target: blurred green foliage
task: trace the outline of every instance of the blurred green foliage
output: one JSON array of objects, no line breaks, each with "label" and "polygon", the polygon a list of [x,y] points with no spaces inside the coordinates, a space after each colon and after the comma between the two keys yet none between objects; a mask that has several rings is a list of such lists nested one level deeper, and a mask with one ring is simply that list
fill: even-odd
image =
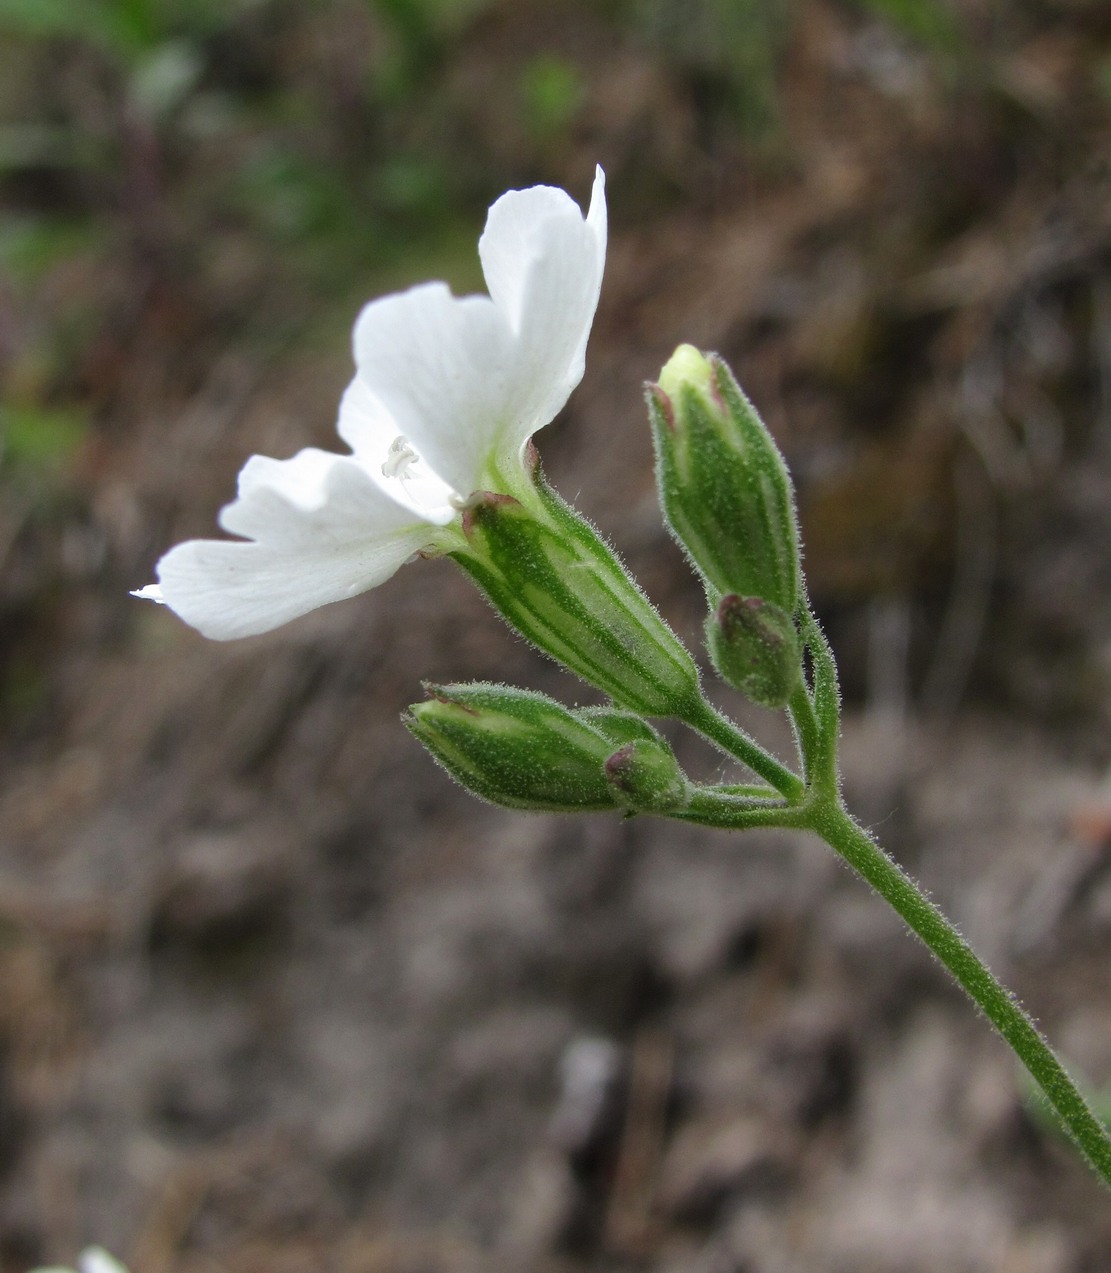
[{"label": "blurred green foliage", "polygon": [[[426,253],[440,260],[496,190],[528,179],[549,178],[588,109],[600,63],[583,66],[572,48],[507,46],[503,67],[477,85],[458,78],[473,36],[509,25],[531,6],[482,0],[0,0],[0,198],[9,203],[0,239],[41,274],[68,254],[119,253],[120,231],[150,257],[151,239],[196,279],[232,240],[239,267],[253,251],[255,268],[306,301],[393,274],[397,259]],[[580,16],[611,31],[614,47],[647,40],[665,70],[683,84],[713,133],[761,143],[778,130],[783,62],[802,6],[795,0],[578,0],[567,5],[567,28]],[[861,10],[936,48],[951,44],[956,28],[944,0],[853,0]]]},{"label": "blurred green foliage", "polygon": [[730,123],[757,139],[765,138],[778,127],[780,108],[779,76],[796,7],[790,0],[637,0],[632,11],[642,30],[676,67],[693,77],[701,94],[718,105]]},{"label": "blurred green foliage", "polygon": [[[0,487],[33,468],[45,482],[65,469],[53,461],[76,443],[82,427],[58,403],[76,402],[94,419],[110,368],[127,366],[126,342],[142,332],[147,299],[170,293],[231,320],[234,329],[272,343],[301,336],[317,317],[428,275],[445,276],[459,291],[482,286],[474,249],[474,226],[493,193],[534,180],[561,180],[601,159],[651,172],[652,154],[607,155],[586,138],[606,135],[598,104],[599,78],[609,74],[609,50],[633,49],[701,125],[685,136],[728,162],[778,143],[782,77],[791,37],[806,8],[795,0],[566,0],[553,19],[536,0],[0,0],[0,401],[5,402]],[[936,51],[951,49],[957,30],[945,0],[851,0],[863,23],[879,20]],[[89,377],[100,386],[87,405]],[[531,37],[546,16],[546,35]]]},{"label": "blurred green foliage", "polygon": [[539,144],[564,134],[575,118],[583,104],[586,94],[586,86],[577,67],[566,58],[545,54],[536,57],[526,64],[520,76],[520,91],[523,113],[530,132]]},{"label": "blurred green foliage", "polygon": [[[213,296],[248,331],[254,322],[293,336],[320,309],[437,272],[459,287],[479,286],[472,227],[493,194],[509,185],[562,178],[561,164],[582,172],[581,137],[598,133],[597,89],[609,63],[595,51],[601,32],[615,47],[650,48],[661,83],[671,83],[705,125],[691,143],[730,153],[777,136],[784,60],[804,6],[794,0],[568,0],[548,30],[551,47],[521,37],[547,10],[539,1],[479,0],[0,0],[0,266],[12,319],[7,357],[0,348],[0,391],[35,410],[80,396],[78,346],[158,286]],[[951,48],[957,29],[945,0],[851,0],[864,21],[881,20],[933,49]],[[589,46],[557,42],[581,20],[592,33]],[[624,157],[648,171],[652,155]],[[477,54],[481,73],[464,74]]]},{"label": "blurred green foliage", "polygon": [[943,0],[856,0],[862,8],[887,21],[895,28],[927,48],[940,53],[951,54],[961,50],[965,42],[961,29],[953,12]]},{"label": "blurred green foliage", "polygon": [[418,90],[435,72],[448,54],[453,44],[482,12],[492,7],[493,0],[365,0],[381,18],[394,37],[394,46],[388,61],[382,66],[379,78],[379,90],[388,100],[401,100]]},{"label": "blurred green foliage", "polygon": [[13,476],[20,481],[50,479],[69,467],[85,436],[86,424],[80,414],[73,410],[49,409],[12,403],[0,403],[0,471],[10,483]]},{"label": "blurred green foliage", "polygon": [[243,12],[266,4],[270,0],[0,0],[0,27],[11,33],[34,38],[67,37],[86,40],[126,59],[135,58],[169,38],[183,34],[202,36],[227,26]]}]

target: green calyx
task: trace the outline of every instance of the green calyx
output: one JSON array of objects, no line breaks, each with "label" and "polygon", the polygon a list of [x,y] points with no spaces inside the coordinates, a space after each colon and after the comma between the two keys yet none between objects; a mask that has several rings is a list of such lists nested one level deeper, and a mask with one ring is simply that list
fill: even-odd
[{"label": "green calyx", "polygon": [[560,499],[537,472],[520,497],[486,493],[474,496],[462,520],[467,546],[450,554],[469,574],[512,627],[548,655],[613,698],[620,706],[648,715],[679,715],[699,697],[698,676],[693,661],[611,550],[590,524]]},{"label": "green calyx", "polygon": [[453,778],[470,791],[492,803],[508,807],[561,812],[613,809],[615,800],[603,768],[612,749],[607,739],[553,700],[539,693],[492,684],[427,686],[428,701],[412,706],[403,722]]},{"label": "green calyx", "polygon": [[427,687],[428,699],[411,707],[403,722],[453,778],[475,795],[501,806],[539,811],[576,812],[620,809],[627,812],[675,810],[688,799],[688,784],[667,744],[645,723],[632,716],[617,723],[618,712],[601,718],[604,728],[599,728],[590,708],[575,713],[543,694],[500,685],[476,684]]},{"label": "green calyx", "polygon": [[770,708],[781,708],[787,705],[801,679],[801,645],[792,617],[775,604],[758,597],[745,597],[729,594],[722,598],[706,622],[707,647],[716,670],[722,678],[757,704]]},{"label": "green calyx", "polygon": [[716,355],[705,355],[690,345],[681,345],[663,369],[658,384],[648,386],[647,399],[657,458],[657,478],[665,517],[670,530],[701,575],[712,603],[725,594],[764,598],[794,616],[801,597],[799,539],[792,484],[781,454],[753,406],[744,396],[727,365]]}]

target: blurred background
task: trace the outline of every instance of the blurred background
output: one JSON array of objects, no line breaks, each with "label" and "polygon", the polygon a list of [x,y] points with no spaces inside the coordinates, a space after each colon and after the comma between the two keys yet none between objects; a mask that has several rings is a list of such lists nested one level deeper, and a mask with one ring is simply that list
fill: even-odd
[{"label": "blurred background", "polygon": [[[524,647],[448,564],[420,562],[377,591],[241,644],[208,644],[169,614],[128,599],[172,542],[212,531],[245,456],[332,446],[354,315],[368,297],[432,278],[481,289],[476,244],[487,205],[505,189],[549,181],[586,202],[596,161],[608,171],[612,247],[584,383],[539,442],[550,477],[612,538],[674,626],[697,647],[702,595],[660,523],[641,390],[680,340],[724,353],[779,439],[797,478],[812,593],[840,658],[847,696],[845,752],[849,802],[950,913],[1099,1093],[1111,1075],[1111,6],[1093,0],[0,0],[0,1271],[19,1273],[99,1241],[143,1273],[455,1273],[648,1269],[665,1273],[1099,1273],[1111,1266],[1107,1197],[1035,1109],[1004,1048],[888,912],[816,842],[768,833],[735,838],[644,819],[530,817],[483,807],[453,788],[397,721],[425,679],[493,678],[588,702],[590,693]],[[723,697],[770,746],[790,745],[776,721]],[[714,773],[713,757],[680,740],[692,773]]]}]

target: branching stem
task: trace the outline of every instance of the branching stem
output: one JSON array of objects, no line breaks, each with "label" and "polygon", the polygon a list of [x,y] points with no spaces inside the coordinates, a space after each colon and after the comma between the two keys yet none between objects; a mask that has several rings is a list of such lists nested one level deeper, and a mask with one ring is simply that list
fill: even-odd
[{"label": "branching stem", "polygon": [[823,839],[888,902],[948,970],[996,1028],[1041,1087],[1071,1138],[1106,1185],[1111,1186],[1111,1137],[1026,1012],[919,887],[846,811],[837,791],[836,769],[828,739],[805,687],[801,683],[789,706],[803,759],[805,781],[788,770],[725,717],[704,702],[702,712],[692,712],[685,722],[761,776],[783,796],[782,802],[757,797],[744,788],[697,787],[689,805],[674,816],[690,822],[727,829],[766,827],[809,829]]},{"label": "branching stem", "polygon": [[702,698],[694,700],[681,718],[684,723],[706,738],[726,754],[738,760],[773,787],[788,801],[796,803],[802,799],[806,789],[803,781],[725,716]]}]

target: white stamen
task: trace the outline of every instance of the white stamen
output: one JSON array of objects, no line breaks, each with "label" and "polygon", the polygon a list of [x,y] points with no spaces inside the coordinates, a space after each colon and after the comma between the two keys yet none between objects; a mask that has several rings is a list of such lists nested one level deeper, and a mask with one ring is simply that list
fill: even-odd
[{"label": "white stamen", "polygon": [[390,445],[385,462],[381,465],[383,476],[404,479],[408,474],[410,468],[418,461],[419,457],[403,435],[398,435]]}]

